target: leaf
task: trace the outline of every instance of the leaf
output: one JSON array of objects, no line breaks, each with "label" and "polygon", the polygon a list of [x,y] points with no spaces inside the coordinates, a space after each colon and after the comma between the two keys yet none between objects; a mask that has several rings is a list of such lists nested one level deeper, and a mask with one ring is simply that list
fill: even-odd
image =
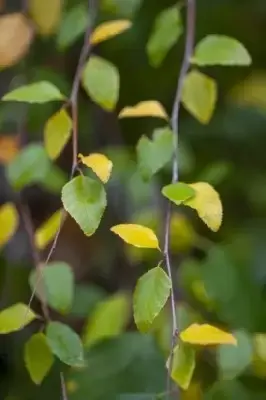
[{"label": "leaf", "polygon": [[122,0],[101,0],[100,5],[101,9],[108,14],[113,14],[117,15],[118,14],[123,16],[124,17],[133,17],[140,7],[142,2],[142,0],[126,0],[128,1]]},{"label": "leaf", "polygon": [[154,67],[159,67],[164,59],[169,50],[173,47],[183,32],[183,27],[182,20],[179,7],[173,6],[161,12],[156,18],[153,28],[152,33],[148,41],[147,46],[147,51],[151,65]]},{"label": "leaf", "polygon": [[191,198],[195,196],[196,192],[195,191],[190,185],[180,182],[172,184],[165,186],[164,186],[162,190],[162,194],[171,201],[177,205],[180,205]]},{"label": "leaf", "polygon": [[39,81],[39,82],[28,84],[15,89],[8,93],[3,96],[2,101],[14,101],[30,103],[38,103],[40,104],[52,101],[56,101],[65,100],[65,96],[61,93],[57,87],[50,82],[46,81]]},{"label": "leaf", "polygon": [[121,110],[119,114],[119,118],[142,117],[154,117],[161,118],[167,120],[168,120],[168,116],[165,110],[160,102],[151,100],[149,101],[144,101],[140,102],[133,106],[126,107]]},{"label": "leaf", "polygon": [[0,334],[6,334],[17,331],[22,329],[32,321],[37,318],[37,315],[26,305],[22,303],[17,303],[5,309],[0,312]]},{"label": "leaf", "polygon": [[19,216],[15,206],[11,203],[6,203],[0,207],[0,248],[5,245],[6,245],[8,241],[9,241],[16,231],[18,227],[19,221]]},{"label": "leaf", "polygon": [[13,13],[0,16],[0,68],[10,67],[18,63],[27,53],[29,49],[33,39],[33,31],[32,27],[25,16],[21,13]]},{"label": "leaf", "polygon": [[114,65],[108,61],[101,58],[97,56],[92,56],[86,64],[83,71],[82,76],[82,83],[86,92],[96,104],[100,105],[104,109],[108,111],[113,111],[116,106],[118,100],[119,94],[120,81],[118,69]]},{"label": "leaf", "polygon": [[[190,385],[192,378],[196,365],[195,355],[195,351],[192,347],[180,342],[174,349],[173,361],[171,375],[172,379],[184,390],[187,390]],[[170,361],[168,358],[167,365],[168,371],[170,366]]]},{"label": "leaf", "polygon": [[30,339],[26,342],[24,349],[24,359],[26,367],[32,380],[36,385],[40,384],[49,372],[54,362],[54,358],[48,345],[46,339],[45,335],[42,333],[37,333],[32,335]]},{"label": "leaf", "polygon": [[18,135],[14,136],[16,135],[8,136],[4,135],[0,136],[0,163],[1,163],[5,165],[12,161],[16,156],[19,152],[20,146],[19,139]]},{"label": "leaf", "polygon": [[228,333],[220,329],[215,327],[208,324],[200,324],[194,323],[186,329],[180,333],[180,337],[183,342],[185,342],[196,345],[211,345],[226,344],[237,345],[237,341],[235,337],[230,333]]},{"label": "leaf", "polygon": [[63,50],[72,45],[85,31],[88,24],[88,17],[87,6],[84,4],[80,4],[74,7],[73,7],[63,15],[60,26],[58,31],[57,40],[57,45],[60,50]]},{"label": "leaf", "polygon": [[60,22],[63,5],[63,0],[45,0],[45,2],[42,0],[28,0],[28,9],[31,16],[36,26],[39,33],[44,36],[49,36],[56,32],[58,26]]},{"label": "leaf", "polygon": [[78,335],[68,326],[59,322],[49,322],[46,329],[47,342],[50,347],[51,351],[64,363],[71,366],[76,367],[80,367],[84,366],[84,353],[82,343]]},{"label": "leaf", "polygon": [[166,303],[171,291],[171,281],[162,268],[156,267],[144,274],[138,281],[134,291],[133,300],[134,319],[139,331],[144,333],[148,332],[151,327],[153,321],[160,312]]},{"label": "leaf", "polygon": [[196,192],[194,197],[184,202],[184,205],[188,206],[196,210],[199,216],[210,229],[215,232],[219,230],[222,222],[223,213],[222,204],[219,195],[212,186],[207,183],[203,182],[200,182],[188,185]]},{"label": "leaf", "polygon": [[173,134],[171,130],[167,127],[163,128],[159,128],[154,131],[152,140],[145,136],[141,137],[137,145],[137,155],[139,168],[144,179],[149,179],[157,172],[161,169],[170,161],[173,154]]},{"label": "leaf", "polygon": [[97,342],[104,339],[117,336],[122,333],[125,327],[128,322],[130,315],[130,307],[129,298],[126,294],[120,293],[107,298],[109,299],[104,300],[97,305],[92,315],[88,320],[84,329],[83,338],[84,346],[88,347]]},{"label": "leaf", "polygon": [[91,44],[95,45],[111,38],[120,34],[129,29],[132,25],[131,21],[127,20],[113,20],[115,21],[111,21],[105,22],[96,27],[92,35],[91,40]]},{"label": "leaf", "polygon": [[38,183],[42,182],[45,178],[48,172],[50,167],[50,163],[48,158],[44,149],[41,145],[35,144],[30,144],[22,150],[12,162],[8,164],[7,169],[7,173],[8,179],[11,184],[15,190],[20,190],[27,185]]},{"label": "leaf", "polygon": [[72,125],[72,120],[69,116],[67,112],[62,107],[62,109],[49,118],[44,128],[44,140],[45,148],[50,159],[54,160],[58,157],[64,148],[68,141],[71,135]]},{"label": "leaf", "polygon": [[74,295],[74,278],[73,273],[71,267],[67,264],[63,262],[53,262],[45,266],[42,270],[41,281],[39,278],[39,274],[35,269],[30,275],[30,284],[32,291],[36,288],[36,294],[41,301],[45,301],[52,308],[58,311],[63,314],[65,314],[71,309],[73,301]]},{"label": "leaf", "polygon": [[215,80],[200,72],[195,70],[191,70],[187,75],[185,79],[183,88],[182,93],[182,103],[187,110],[189,112],[197,119],[203,124],[208,124],[213,114],[215,106],[217,99],[217,85]]},{"label": "leaf", "polygon": [[90,236],[95,232],[99,225],[107,204],[106,195],[104,188],[102,184],[90,178],[82,176],[80,176],[73,179],[64,186],[62,190],[62,201],[65,209],[78,224],[86,236]]},{"label": "leaf", "polygon": [[79,158],[80,158],[82,163],[93,170],[94,172],[100,179],[103,183],[107,183],[110,177],[112,171],[113,165],[112,161],[108,159],[105,155],[96,153],[93,153],[88,156],[84,156],[81,154],[79,154]]},{"label": "leaf", "polygon": [[238,66],[246,66],[250,65],[252,61],[250,56],[248,52],[241,42],[235,39],[227,36],[219,35],[208,35],[201,40],[196,46],[194,55],[191,60],[192,63],[201,66],[209,65]]},{"label": "leaf", "polygon": [[52,216],[39,227],[35,233],[35,243],[37,248],[41,250],[45,249],[46,246],[52,241],[56,234],[59,228],[62,216],[62,211],[61,209],[57,211],[52,215]]},{"label": "leaf", "polygon": [[119,236],[127,243],[132,245],[136,247],[145,248],[154,248],[159,249],[159,243],[157,238],[154,232],[149,228],[145,227],[141,225],[131,224],[122,224],[111,227],[111,231]]}]

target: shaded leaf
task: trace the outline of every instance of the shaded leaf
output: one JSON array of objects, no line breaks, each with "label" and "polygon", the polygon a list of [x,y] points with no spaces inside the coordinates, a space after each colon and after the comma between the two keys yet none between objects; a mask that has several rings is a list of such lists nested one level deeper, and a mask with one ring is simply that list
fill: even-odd
[{"label": "shaded leaf", "polygon": [[37,248],[41,250],[42,250],[52,241],[56,234],[59,228],[62,216],[62,210],[58,210],[46,221],[39,227],[35,233],[35,243]]},{"label": "shaded leaf", "polygon": [[73,179],[64,186],[62,190],[62,200],[64,207],[66,210],[78,224],[85,234],[85,235],[90,236],[95,232],[99,225],[107,204],[106,195],[104,188],[101,183],[87,177],[80,176]]},{"label": "shaded leaf", "polygon": [[234,65],[239,66],[246,66],[250,65],[252,61],[250,56],[248,52],[241,42],[235,39],[227,36],[221,35],[208,35],[199,42],[196,47],[194,55],[191,60],[192,63],[202,66],[207,65],[219,65],[230,66]]},{"label": "shaded leaf", "polygon": [[93,153],[88,156],[84,156],[81,154],[79,154],[79,157],[82,163],[93,170],[96,175],[100,178],[103,183],[107,183],[110,177],[112,171],[113,165],[112,161],[108,159],[105,155],[97,153]]},{"label": "shaded leaf", "polygon": [[[190,346],[181,342],[175,347],[174,352],[173,361],[171,375],[172,379],[184,390],[187,390],[190,384],[196,365],[195,354],[195,350]],[[169,371],[170,366],[169,365],[170,362],[168,358],[167,367]]]},{"label": "shaded leaf", "polygon": [[147,46],[147,51],[151,65],[157,68],[161,64],[169,50],[172,48],[179,38],[183,31],[183,25],[179,7],[174,6],[167,9],[161,12],[156,18],[153,28],[152,33],[148,41]]},{"label": "shaded leaf", "polygon": [[143,101],[138,103],[134,106],[129,106],[122,109],[119,114],[119,118],[141,117],[154,117],[161,118],[167,120],[168,120],[168,116],[164,108],[160,102],[151,100],[149,101]]},{"label": "shaded leaf", "polygon": [[190,185],[180,182],[172,184],[163,187],[162,192],[163,195],[177,205],[179,205],[183,203],[189,199],[195,196],[196,192]]},{"label": "shaded leaf", "polygon": [[83,86],[87,93],[95,103],[99,105],[104,109],[108,111],[113,111],[116,106],[118,100],[119,94],[120,81],[118,69],[114,65],[108,61],[101,58],[97,56],[92,56],[86,64],[83,71],[82,78],[82,82]]},{"label": "shaded leaf", "polygon": [[211,345],[226,344],[237,345],[237,341],[235,337],[230,333],[228,333],[220,329],[215,327],[208,324],[200,324],[194,323],[186,329],[180,333],[180,337],[183,342],[200,345]]},{"label": "shaded leaf", "polygon": [[187,75],[185,79],[182,94],[182,103],[187,110],[197,119],[202,123],[205,124],[209,123],[214,111],[215,106],[217,99],[217,85],[215,80],[200,72],[195,70],[191,70]]},{"label": "shaded leaf", "polygon": [[119,236],[127,243],[132,245],[136,247],[145,248],[155,248],[159,249],[159,245],[158,240],[154,232],[149,228],[145,227],[141,225],[131,224],[122,224],[111,227],[111,231]]},{"label": "shaded leaf", "polygon": [[171,281],[162,268],[156,267],[146,273],[139,279],[135,288],[133,300],[134,320],[140,332],[148,332],[155,318],[160,312],[166,303],[171,291]]},{"label": "shaded leaf", "polygon": [[122,0],[102,0],[100,4],[101,9],[106,12],[109,13],[117,15],[118,14],[123,16],[124,17],[132,17],[138,10],[143,0],[126,0],[128,1]]},{"label": "shaded leaf", "polygon": [[6,334],[17,331],[22,329],[32,321],[37,318],[37,315],[26,305],[22,303],[17,303],[5,309],[0,312],[0,334]]},{"label": "shaded leaf", "polygon": [[28,9],[31,16],[36,26],[38,31],[41,35],[46,36],[53,34],[57,29],[60,22],[63,5],[63,0],[45,0],[45,2],[42,0],[28,0]]},{"label": "shaded leaf", "polygon": [[88,17],[87,6],[84,4],[79,4],[69,10],[63,15],[60,26],[58,31],[57,40],[57,44],[58,48],[62,50],[73,44],[85,31],[88,24]]},{"label": "shaded leaf", "polygon": [[26,367],[32,380],[36,384],[40,384],[49,372],[54,362],[54,358],[48,345],[46,339],[45,335],[42,333],[37,333],[32,335],[30,339],[26,342],[24,349],[24,359]]},{"label": "shaded leaf", "polygon": [[131,21],[127,20],[113,20],[115,21],[111,21],[105,22],[96,27],[92,35],[91,39],[91,43],[94,45],[109,39],[120,34],[129,29],[132,25]]},{"label": "shaded leaf", "polygon": [[72,125],[72,120],[69,116],[65,109],[62,109],[57,112],[51,117],[49,119],[46,124],[44,128],[44,140],[45,148],[49,157],[53,160],[57,158],[60,154],[64,148],[68,141],[71,135]]},{"label": "shaded leaf", "polygon": [[0,247],[4,246],[9,241],[16,231],[18,227],[19,221],[19,216],[15,206],[11,203],[6,203],[0,207]]},{"label": "shaded leaf", "polygon": [[13,160],[19,152],[20,147],[19,138],[17,135],[7,136],[2,135],[1,137],[0,135],[0,163],[5,164],[3,165],[7,164]]},{"label": "shaded leaf", "polygon": [[15,89],[8,93],[3,96],[2,101],[14,101],[30,103],[40,103],[40,104],[52,101],[56,101],[65,100],[65,97],[59,90],[55,85],[50,82],[46,81],[39,81],[39,82],[28,84]]}]

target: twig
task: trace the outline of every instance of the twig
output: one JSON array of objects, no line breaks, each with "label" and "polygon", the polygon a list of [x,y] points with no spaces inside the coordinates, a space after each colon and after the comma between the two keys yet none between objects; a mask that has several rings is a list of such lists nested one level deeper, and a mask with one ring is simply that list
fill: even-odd
[{"label": "twig", "polygon": [[[186,0],[187,7],[186,18],[186,27],[185,48],[184,55],[179,76],[178,79],[176,91],[171,117],[171,126],[174,134],[173,137],[174,151],[172,167],[172,183],[177,183],[179,178],[178,157],[179,120],[179,117],[182,93],[184,81],[190,66],[190,60],[193,53],[195,24],[196,4],[196,0]],[[170,201],[168,200],[165,224],[164,237],[164,253],[167,271],[169,277],[172,283],[171,296],[172,327],[172,339],[169,363],[169,367],[167,387],[167,392],[171,393],[171,374],[173,363],[174,348],[178,334],[178,330],[175,306],[175,297],[173,288],[172,269],[171,267],[169,243],[170,237],[170,227],[172,206]]]},{"label": "twig", "polygon": [[64,376],[63,372],[60,372],[60,378],[61,386],[62,400],[68,400],[67,392],[66,387]]}]

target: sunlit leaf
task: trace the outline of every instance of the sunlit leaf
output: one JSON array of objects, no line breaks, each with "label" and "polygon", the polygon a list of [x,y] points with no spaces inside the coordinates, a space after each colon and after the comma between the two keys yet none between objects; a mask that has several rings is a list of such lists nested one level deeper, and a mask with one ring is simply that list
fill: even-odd
[{"label": "sunlit leaf", "polygon": [[64,148],[68,141],[71,135],[72,125],[72,120],[69,116],[65,109],[62,109],[49,118],[44,128],[44,140],[45,148],[49,157],[53,160],[57,158],[60,154]]},{"label": "sunlit leaf", "polygon": [[38,31],[41,35],[46,36],[53,34],[57,29],[61,18],[61,14],[63,6],[63,0],[28,0],[28,9],[31,16],[36,26]]},{"label": "sunlit leaf", "polygon": [[183,31],[182,18],[178,7],[174,6],[167,9],[161,12],[156,18],[153,28],[152,33],[147,44],[147,51],[151,65],[157,68],[161,64],[169,50],[172,48],[179,38]]},{"label": "sunlit leaf", "polygon": [[78,224],[85,234],[85,235],[90,236],[95,232],[99,225],[107,204],[106,195],[103,185],[99,182],[90,178],[83,176],[78,176],[65,185],[62,190],[62,200],[64,207],[66,210]]},{"label": "sunlit leaf", "polygon": [[109,39],[120,34],[129,29],[132,25],[131,21],[127,20],[116,20],[112,21],[108,21],[103,23],[96,27],[92,35],[91,39],[91,43],[94,45]]},{"label": "sunlit leaf", "polygon": [[200,72],[196,70],[191,70],[187,75],[185,79],[182,94],[182,103],[187,110],[197,119],[202,123],[205,124],[209,123],[214,111],[215,106],[217,99],[217,85],[215,80]]},{"label": "sunlit leaf", "polygon": [[82,83],[87,93],[96,104],[100,105],[104,109],[108,111],[113,111],[116,106],[118,100],[119,94],[120,81],[118,69],[114,65],[108,61],[101,58],[97,56],[92,56],[86,64],[83,71],[82,78]]},{"label": "sunlit leaf", "polygon": [[36,384],[40,384],[49,372],[54,362],[54,358],[49,346],[48,346],[46,338],[43,333],[37,333],[32,335],[30,339],[26,342],[24,349],[24,359],[26,367],[32,380]]},{"label": "sunlit leaf", "polygon": [[191,60],[192,63],[202,66],[209,65],[219,65],[230,66],[234,65],[239,66],[246,66],[250,65],[252,61],[250,56],[248,52],[241,42],[235,39],[227,36],[221,35],[208,35],[201,40],[196,46],[194,55]]},{"label": "sunlit leaf", "polygon": [[26,305],[22,303],[17,303],[5,309],[0,312],[0,334],[6,334],[17,331],[22,329],[32,321],[37,318],[37,315]]},{"label": "sunlit leaf", "polygon": [[184,202],[184,204],[196,210],[199,216],[206,224],[211,230],[216,232],[220,227],[222,222],[223,214],[222,204],[219,195],[213,187],[207,183],[203,182],[197,182],[199,183],[190,184],[190,186],[195,192],[195,196],[192,198]]},{"label": "sunlit leaf", "polygon": [[179,205],[183,203],[189,199],[195,196],[196,192],[195,191],[190,185],[180,182],[177,183],[168,185],[163,187],[162,192],[163,195],[177,205]]},{"label": "sunlit leaf", "polygon": [[88,25],[88,15],[87,6],[84,4],[79,4],[72,8],[65,13],[62,18],[57,37],[57,45],[60,50],[64,49],[73,44],[82,34],[86,29]]},{"label": "sunlit leaf", "polygon": [[134,319],[139,331],[144,332],[148,332],[155,318],[160,312],[166,303],[171,291],[171,281],[163,269],[158,266],[158,267],[152,269],[146,273],[139,279],[135,288],[133,299]]},{"label": "sunlit leaf", "polygon": [[84,156],[81,154],[79,154],[79,157],[82,163],[92,169],[96,175],[100,178],[103,183],[107,183],[110,177],[112,170],[113,166],[112,161],[108,159],[105,155],[97,153],[93,153],[88,156]]},{"label": "sunlit leaf", "polygon": [[59,322],[49,322],[46,329],[47,342],[50,347],[51,351],[64,363],[71,366],[75,367],[79,367],[84,366],[84,354],[82,342],[76,332],[75,332],[68,326]]},{"label": "sunlit leaf", "polygon": [[212,326],[208,324],[198,324],[196,323],[191,325],[186,329],[180,333],[180,337],[182,341],[192,344],[199,345],[211,345],[226,344],[237,345],[237,341],[233,334],[224,331],[216,327]]},{"label": "sunlit leaf", "polygon": [[39,278],[39,273],[35,270],[31,273],[30,278],[30,285],[32,290],[36,289],[36,294],[41,301],[45,301],[52,308],[58,311],[63,314],[67,313],[71,308],[73,302],[74,294],[74,276],[71,267],[67,264],[63,262],[55,262],[47,264],[42,270],[41,282]]},{"label": "sunlit leaf", "polygon": [[125,294],[119,293],[97,304],[95,309],[92,315],[88,320],[86,325],[84,329],[83,338],[84,345],[87,347],[103,339],[116,336],[123,332],[128,321],[130,317],[130,298]]},{"label": "sunlit leaf", "polygon": [[43,250],[52,240],[55,236],[60,225],[60,223],[62,216],[62,210],[58,210],[46,221],[36,230],[35,235],[35,242],[38,249]]},{"label": "sunlit leaf", "polygon": [[136,247],[145,248],[155,248],[159,249],[159,243],[157,238],[154,232],[149,228],[140,225],[132,224],[122,224],[111,227],[111,231],[119,236],[127,243],[132,245]]},{"label": "sunlit leaf", "polygon": [[19,137],[14,135],[6,136],[2,135],[1,137],[0,135],[0,163],[5,164],[7,164],[15,158],[19,151],[20,145],[19,141]]},{"label": "sunlit leaf", "polygon": [[[183,390],[187,390],[190,384],[196,366],[195,353],[195,349],[188,345],[184,343],[180,342],[175,348],[173,357],[171,377]],[[170,367],[170,361],[168,358],[167,365],[168,371]]]},{"label": "sunlit leaf", "polygon": [[9,241],[16,231],[19,223],[19,216],[15,206],[11,203],[6,203],[0,207],[0,248],[3,246]]},{"label": "sunlit leaf", "polygon": [[119,114],[119,118],[144,117],[154,117],[161,118],[167,120],[168,120],[168,116],[164,108],[160,102],[151,100],[149,101],[143,101],[138,103],[134,106],[132,106],[126,107],[121,110]]},{"label": "sunlit leaf", "polygon": [[65,97],[55,85],[47,81],[39,81],[39,82],[28,84],[15,89],[8,93],[3,96],[2,101],[13,101],[31,103],[44,103],[52,101],[56,101],[65,100]]},{"label": "sunlit leaf", "polygon": [[7,14],[0,17],[0,67],[3,68],[12,66],[19,62],[27,53],[31,44],[33,37],[33,31],[32,27],[26,18],[22,13],[14,13],[10,14]]}]

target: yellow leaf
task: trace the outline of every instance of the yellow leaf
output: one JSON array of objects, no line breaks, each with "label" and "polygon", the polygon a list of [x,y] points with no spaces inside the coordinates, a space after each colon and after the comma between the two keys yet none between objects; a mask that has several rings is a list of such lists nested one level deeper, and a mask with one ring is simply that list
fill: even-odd
[{"label": "yellow leaf", "polygon": [[0,207],[0,247],[5,245],[8,242],[15,232],[18,226],[19,221],[19,217],[17,211],[15,207],[12,203],[7,203]]},{"label": "yellow leaf", "polygon": [[67,143],[71,135],[72,125],[72,120],[69,116],[65,109],[62,109],[54,114],[47,122],[44,129],[44,141],[46,150],[49,157],[53,160],[57,158],[60,154]]},{"label": "yellow leaf", "polygon": [[0,136],[0,163],[4,164],[5,165],[12,161],[15,157],[18,154],[20,145],[19,143],[19,139],[17,135],[8,136],[2,135],[4,136]]},{"label": "yellow leaf", "polygon": [[222,205],[219,194],[217,192],[210,184],[203,182],[200,182],[188,185],[195,190],[196,194],[194,197],[184,202],[183,204],[192,208],[196,210],[199,216],[206,224],[212,231],[216,232],[220,227],[222,222],[223,212]]},{"label": "yellow leaf", "polygon": [[38,317],[29,307],[22,303],[18,303],[5,309],[0,312],[0,334],[6,334],[17,331],[21,329],[32,321]]},{"label": "yellow leaf", "polygon": [[29,48],[33,38],[33,30],[31,26],[24,15],[20,13],[12,13],[0,17],[0,67],[3,68],[13,66],[23,58],[27,52]]},{"label": "yellow leaf", "polygon": [[132,25],[131,21],[127,20],[114,20],[116,21],[111,21],[105,22],[96,27],[92,35],[91,42],[94,45],[109,39],[120,34],[126,30],[128,30]]},{"label": "yellow leaf", "polygon": [[121,110],[119,114],[119,118],[138,117],[156,117],[168,120],[168,116],[164,108],[160,102],[151,100],[152,101],[143,101],[138,103],[134,106],[132,106],[126,107]]},{"label": "yellow leaf", "polygon": [[235,337],[230,333],[228,333],[220,329],[215,327],[208,324],[200,324],[194,323],[186,329],[180,333],[180,337],[183,342],[185,342],[196,345],[209,345],[228,344],[237,345],[237,341]]},{"label": "yellow leaf", "polygon": [[58,211],[54,213],[51,217],[40,226],[35,233],[35,239],[36,247],[41,250],[43,250],[55,236],[60,225],[62,214],[62,210],[58,210]]},{"label": "yellow leaf", "polygon": [[158,240],[154,232],[149,228],[145,227],[141,225],[131,224],[122,224],[114,226],[110,230],[119,236],[127,243],[132,245],[136,247],[145,248],[156,248],[160,250]]},{"label": "yellow leaf", "polygon": [[79,157],[82,163],[93,170],[94,172],[99,178],[102,182],[107,183],[110,177],[112,170],[113,165],[111,160],[108,159],[105,155],[97,153],[93,153],[88,156],[84,156],[81,154],[79,154]]},{"label": "yellow leaf", "polygon": [[28,6],[29,12],[35,23],[40,34],[45,36],[53,34],[57,29],[60,22],[63,5],[63,0],[28,0]]}]

